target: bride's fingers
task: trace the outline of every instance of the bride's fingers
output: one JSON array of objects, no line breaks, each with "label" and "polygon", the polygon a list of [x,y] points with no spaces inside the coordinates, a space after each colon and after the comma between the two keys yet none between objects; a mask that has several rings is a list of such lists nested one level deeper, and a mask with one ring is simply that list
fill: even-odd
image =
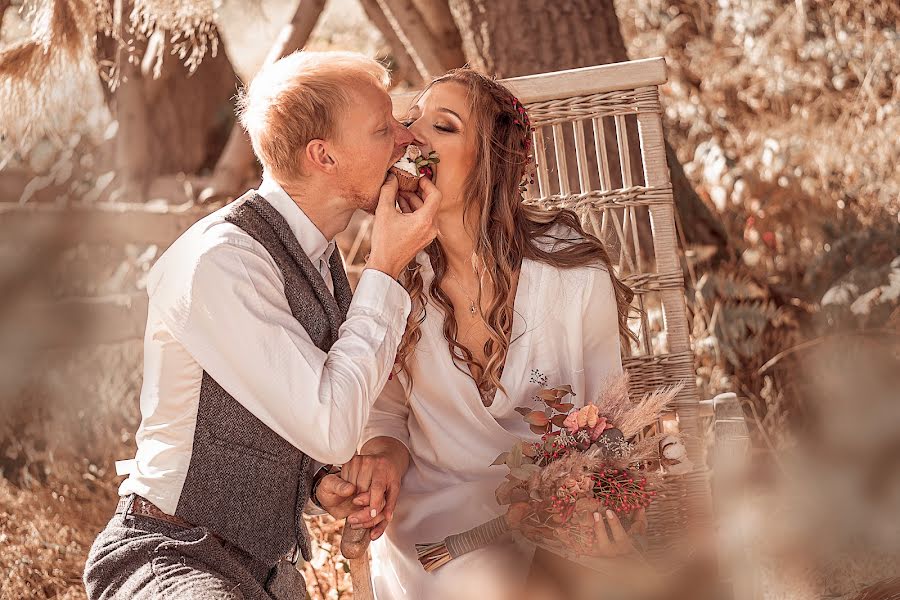
[{"label": "bride's fingers", "polygon": [[369,492],[365,492],[356,496],[352,501],[355,506],[362,507],[369,505],[369,499],[370,495]]},{"label": "bride's fingers", "polygon": [[373,541],[378,539],[385,531],[389,523],[389,519],[385,519],[385,520],[371,530],[370,535],[370,539]]},{"label": "bride's fingers", "polygon": [[386,496],[385,508],[384,511],[386,516],[386,520],[388,523],[393,519],[393,515],[399,495],[399,485],[395,484],[391,484],[388,488]]},{"label": "bride's fingers", "polygon": [[628,532],[640,535],[646,535],[648,525],[646,516],[646,512],[644,508],[640,508],[634,512],[633,519],[633,523]]},{"label": "bride's fingers", "polygon": [[374,478],[369,489],[370,495],[370,508],[373,513],[380,513],[384,509],[386,488],[384,481],[379,478]]},{"label": "bride's fingers", "polygon": [[616,514],[611,510],[607,510],[606,515],[615,544],[623,548],[627,547],[630,543],[628,536]]},{"label": "bride's fingers", "polygon": [[596,554],[600,556],[609,556],[612,550],[612,545],[608,536],[604,522],[599,512],[593,513],[594,523],[594,533]]},{"label": "bride's fingers", "polygon": [[398,195],[397,202],[400,208],[401,212],[405,213],[409,213],[413,212],[413,211],[408,202],[402,195]]},{"label": "bride's fingers", "polygon": [[385,521],[384,513],[377,513],[375,517],[371,517],[371,509],[367,508],[362,511],[353,513],[348,517],[347,522],[355,529],[369,529],[374,527],[383,521]]}]

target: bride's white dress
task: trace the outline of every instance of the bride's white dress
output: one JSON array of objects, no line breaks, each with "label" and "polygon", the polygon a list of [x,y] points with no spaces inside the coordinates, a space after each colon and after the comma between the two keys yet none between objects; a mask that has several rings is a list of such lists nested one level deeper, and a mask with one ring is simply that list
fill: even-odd
[{"label": "bride's white dress", "polygon": [[[497,393],[491,406],[485,408],[473,380],[455,367],[442,331],[443,314],[437,306],[429,303],[412,367],[413,384],[409,399],[405,399],[403,374],[390,381],[374,406],[363,440],[387,435],[403,442],[411,452],[410,468],[405,475],[394,518],[383,537],[371,545],[373,585],[378,600],[489,597],[484,579],[501,568],[492,562],[500,559],[493,550],[477,551],[452,562],[433,573],[426,573],[416,558],[415,544],[441,541],[448,535],[466,530],[504,513],[493,495],[508,469],[490,464],[519,439],[538,439],[514,408],[527,405],[542,410],[545,405],[531,398],[541,388],[533,379],[533,370],[545,375],[548,385],[572,384],[576,396],[573,401],[578,407],[594,399],[607,376],[622,373],[615,298],[609,273],[599,266],[564,269],[525,259],[521,268],[514,307],[515,313],[511,343],[501,380],[508,394]],[[426,292],[434,275],[424,253],[420,258]],[[528,560],[520,560],[520,572],[526,572]]]}]

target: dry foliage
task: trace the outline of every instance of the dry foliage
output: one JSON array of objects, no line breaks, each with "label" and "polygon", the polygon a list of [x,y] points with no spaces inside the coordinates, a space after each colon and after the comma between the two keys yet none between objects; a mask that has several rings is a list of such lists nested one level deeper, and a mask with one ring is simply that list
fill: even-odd
[{"label": "dry foliage", "polygon": [[[813,425],[803,435],[816,438],[807,460],[825,457],[868,466],[866,494],[897,478],[885,456],[896,456],[894,437],[870,435],[880,424],[896,423],[896,412],[880,412],[873,399],[890,395],[875,384],[899,355],[896,340],[873,332],[852,338],[853,344],[819,337],[839,329],[898,330],[900,319],[893,290],[898,272],[890,263],[900,252],[900,185],[895,158],[900,155],[900,36],[900,4],[886,1],[770,0],[619,0],[617,9],[631,58],[666,55],[671,83],[663,88],[669,138],[698,190],[716,209],[734,239],[741,241],[744,269],[697,277],[692,303],[699,383],[704,396],[731,389],[753,400],[753,417],[773,450],[794,447],[798,422]],[[112,510],[118,480],[107,473],[114,460],[132,453],[140,377],[140,346],[125,345],[92,350],[44,363],[30,356],[18,357],[21,370],[34,370],[40,377],[5,385],[0,400],[0,598],[83,598],[79,577],[88,546]],[[80,82],[98,75],[93,53],[95,33],[111,29],[112,21],[94,11],[102,2],[58,0],[41,4],[56,11],[57,20],[34,14],[34,39],[6,49],[0,57],[0,106],[24,136],[65,129],[84,94]],[[888,504],[879,509],[883,526],[862,530],[854,520],[832,518],[869,506],[828,463],[819,463],[822,473],[798,486],[822,513],[821,520],[791,522],[821,533],[885,535],[893,511]],[[137,1],[136,32],[148,38],[159,25],[180,32],[173,47],[189,65],[203,56],[203,39],[212,33],[211,2]],[[309,523],[314,537],[322,540],[306,573],[312,598],[349,598],[349,579],[337,549],[338,524],[321,517]],[[63,282],[66,287],[112,292],[135,286],[133,256],[124,276],[118,266],[108,267],[101,284]],[[840,413],[839,424],[855,424],[830,437],[822,428],[827,411]],[[831,513],[816,489],[825,483],[830,497],[847,502]],[[812,412],[794,400],[798,397],[829,398]],[[773,533],[766,513],[759,526],[760,537]],[[78,249],[69,263],[87,260]],[[857,359],[847,364],[848,347]],[[820,356],[800,361],[811,351]]]}]

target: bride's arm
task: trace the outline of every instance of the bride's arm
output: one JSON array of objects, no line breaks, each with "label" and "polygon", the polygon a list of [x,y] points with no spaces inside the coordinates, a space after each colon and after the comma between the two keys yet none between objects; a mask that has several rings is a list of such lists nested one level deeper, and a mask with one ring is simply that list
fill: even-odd
[{"label": "bride's arm", "polygon": [[608,377],[622,374],[621,346],[618,325],[618,310],[611,275],[603,268],[591,268],[592,285],[586,286],[581,323],[583,328],[583,342],[585,402],[596,399]]},{"label": "bride's arm", "polygon": [[361,493],[353,502],[362,509],[348,518],[348,522],[356,528],[372,528],[372,539],[379,537],[391,520],[399,493],[401,480],[410,463],[408,422],[409,408],[404,389],[396,377],[387,383],[374,405],[365,428],[359,453],[343,466],[341,473],[342,478],[354,484]]}]

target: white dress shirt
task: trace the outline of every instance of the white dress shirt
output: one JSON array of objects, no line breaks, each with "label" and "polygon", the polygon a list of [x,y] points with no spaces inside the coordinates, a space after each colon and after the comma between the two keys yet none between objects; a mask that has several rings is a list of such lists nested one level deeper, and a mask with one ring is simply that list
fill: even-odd
[{"label": "white dress shirt", "polygon": [[[119,495],[140,494],[171,515],[175,512],[191,458],[202,377],[204,371],[264,424],[319,463],[344,463],[352,457],[374,401],[387,379],[411,308],[408,293],[388,275],[368,268],[363,272],[338,339],[327,354],[315,346],[301,324],[293,316],[284,291],[283,275],[268,252],[244,230],[225,220],[228,206],[198,221],[165,252],[148,275],[149,312],[144,345],[144,378],[140,401],[142,418],[136,437],[138,452],[126,470],[130,476],[120,485]],[[284,217],[302,247],[334,293],[328,260],[335,248],[275,181],[266,176],[258,192]]]},{"label": "white dress shirt", "polygon": [[[408,398],[403,389],[410,383],[403,373],[387,384],[374,407],[362,439],[388,435],[406,444],[411,454],[410,466],[404,477],[393,519],[384,536],[371,545],[373,583],[377,599],[482,597],[491,580],[507,586],[524,572],[506,570],[509,557],[496,547],[476,551],[456,559],[430,574],[418,562],[415,544],[442,541],[447,535],[465,531],[506,512],[496,501],[495,490],[504,479],[507,467],[491,465],[499,454],[509,450],[518,439],[538,440],[516,408],[523,406],[542,411],[546,406],[532,398],[541,389],[533,377],[533,370],[542,372],[549,386],[570,384],[576,395],[570,401],[579,407],[596,399],[608,377],[622,373],[616,302],[609,273],[599,266],[561,269],[525,258],[522,263],[514,305],[512,334],[501,381],[507,392],[498,391],[490,407],[484,406],[474,381],[454,365],[443,332],[444,315],[436,303],[429,303],[412,363],[412,385]],[[429,289],[434,274],[427,257],[420,255],[425,290]],[[518,561],[527,569],[530,560]]]}]

